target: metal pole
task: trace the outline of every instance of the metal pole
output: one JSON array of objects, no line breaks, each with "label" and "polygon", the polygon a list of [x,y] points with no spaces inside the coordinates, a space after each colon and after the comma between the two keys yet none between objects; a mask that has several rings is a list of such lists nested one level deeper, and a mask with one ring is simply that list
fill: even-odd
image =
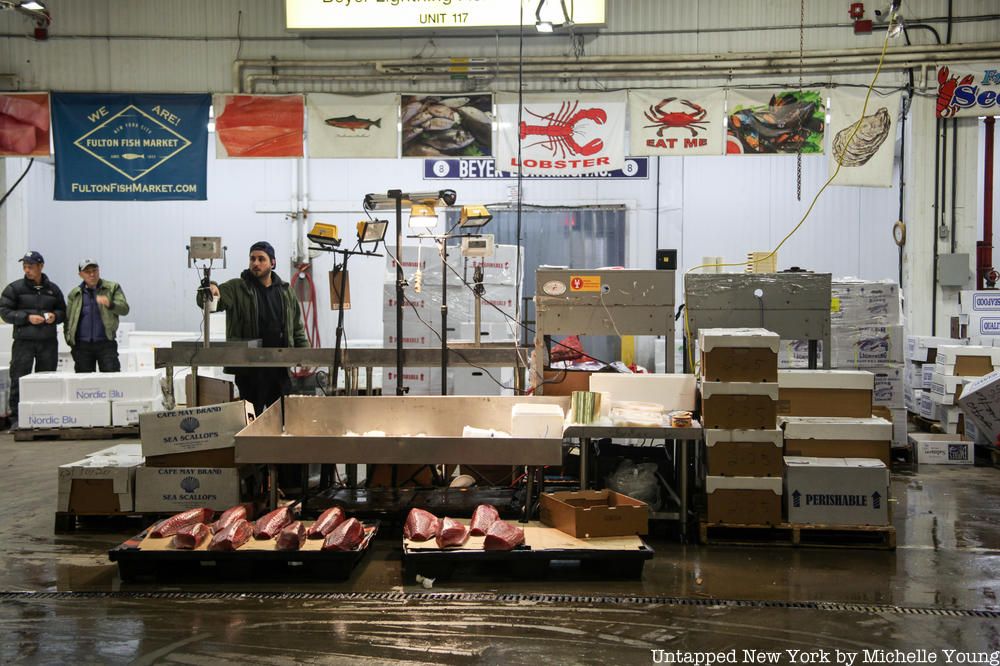
[{"label": "metal pole", "polygon": [[402,192],[398,190],[389,191],[389,196],[395,197],[396,227],[396,244],[395,248],[396,270],[396,369],[397,373],[396,392],[397,397],[404,395],[403,382],[403,346],[402,342],[403,330],[403,308],[402,304],[404,296],[403,286],[404,280],[402,265]]},{"label": "metal pole", "polygon": [[441,240],[442,282],[441,326],[441,370],[442,374],[441,383],[441,396],[448,395],[447,388],[448,354],[447,337],[448,310],[447,299],[448,268],[447,263],[447,235]]},{"label": "metal pole", "polygon": [[[338,298],[338,319],[335,337],[335,349],[333,367],[331,379],[332,385],[332,392],[336,396],[339,380],[339,372],[341,364],[341,342],[343,337],[344,323],[344,316],[345,294],[347,283],[347,266],[349,254],[345,253],[341,269],[340,282]],[[345,393],[347,393],[347,380],[345,374]]]}]

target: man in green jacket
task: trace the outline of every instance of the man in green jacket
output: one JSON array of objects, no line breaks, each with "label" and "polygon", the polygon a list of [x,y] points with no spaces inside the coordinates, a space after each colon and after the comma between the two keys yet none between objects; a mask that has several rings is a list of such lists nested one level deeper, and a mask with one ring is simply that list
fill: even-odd
[{"label": "man in green jacket", "polygon": [[[299,301],[288,283],[282,280],[273,270],[276,265],[274,247],[268,241],[260,241],[251,245],[248,269],[243,271],[240,276],[220,284],[212,283],[207,287],[218,310],[227,312],[226,333],[227,340],[244,340],[261,339],[263,347],[308,347]],[[288,368],[232,368],[241,398],[253,403],[258,416],[268,406],[292,390]],[[204,290],[200,288],[196,300],[199,306],[203,304]]]},{"label": "man in green jacket", "polygon": [[130,307],[119,284],[101,278],[99,265],[96,260],[87,258],[79,262],[78,268],[82,283],[71,290],[67,297],[67,312],[64,327],[65,340],[71,348],[76,373],[90,373],[99,368],[100,372],[120,372],[120,365],[116,335],[120,317],[129,314]]}]

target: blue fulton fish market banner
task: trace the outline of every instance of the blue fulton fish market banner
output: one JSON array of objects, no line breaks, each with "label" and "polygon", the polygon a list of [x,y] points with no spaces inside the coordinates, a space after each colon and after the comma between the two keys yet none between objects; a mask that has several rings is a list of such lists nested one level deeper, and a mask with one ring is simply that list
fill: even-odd
[{"label": "blue fulton fish market banner", "polygon": [[211,96],[207,94],[120,94],[52,93],[51,102],[55,164],[55,200],[206,200],[208,118]]}]

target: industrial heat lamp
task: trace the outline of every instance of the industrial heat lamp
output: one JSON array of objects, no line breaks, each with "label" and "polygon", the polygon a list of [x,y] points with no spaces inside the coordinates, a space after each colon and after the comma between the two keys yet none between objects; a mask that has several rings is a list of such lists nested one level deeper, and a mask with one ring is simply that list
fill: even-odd
[{"label": "industrial heat lamp", "polygon": [[486,207],[482,205],[467,205],[462,207],[461,211],[459,224],[461,228],[480,228],[486,225],[492,220],[492,216]]},{"label": "industrial heat lamp", "polygon": [[438,224],[438,215],[433,205],[421,204],[414,203],[411,208],[409,220],[409,227],[412,229],[432,229]]},{"label": "industrial heat lamp", "polygon": [[387,230],[388,224],[388,220],[376,220],[367,221],[359,221],[357,224],[357,234],[359,243],[363,244],[370,243],[378,244],[383,241]]},{"label": "industrial heat lamp", "polygon": [[307,234],[307,238],[311,241],[323,247],[338,247],[341,242],[339,235],[337,226],[320,222],[316,222],[311,231]]}]

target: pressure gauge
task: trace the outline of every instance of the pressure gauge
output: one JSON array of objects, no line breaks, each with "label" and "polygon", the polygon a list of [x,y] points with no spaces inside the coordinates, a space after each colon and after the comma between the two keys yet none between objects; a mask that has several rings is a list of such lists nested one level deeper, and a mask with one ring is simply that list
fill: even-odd
[{"label": "pressure gauge", "polygon": [[894,225],[892,231],[894,242],[901,247],[905,244],[906,236],[906,225],[901,221],[897,221]]},{"label": "pressure gauge", "polygon": [[550,296],[560,296],[567,291],[567,285],[563,282],[556,280],[552,280],[543,284],[542,289],[543,293]]}]

